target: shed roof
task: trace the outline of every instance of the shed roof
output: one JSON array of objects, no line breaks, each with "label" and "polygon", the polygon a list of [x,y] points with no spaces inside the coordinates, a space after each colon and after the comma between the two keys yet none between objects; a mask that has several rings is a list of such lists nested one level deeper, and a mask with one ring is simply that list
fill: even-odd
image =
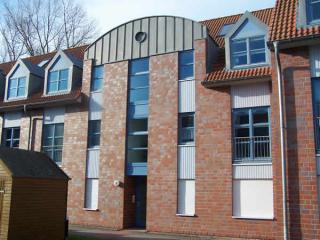
[{"label": "shed roof", "polygon": [[56,179],[67,180],[70,178],[60,168],[56,163],[43,153],[25,150],[8,148],[4,147],[0,147],[0,162],[2,162],[11,174],[14,179],[15,177],[22,178],[33,178],[52,179]]}]

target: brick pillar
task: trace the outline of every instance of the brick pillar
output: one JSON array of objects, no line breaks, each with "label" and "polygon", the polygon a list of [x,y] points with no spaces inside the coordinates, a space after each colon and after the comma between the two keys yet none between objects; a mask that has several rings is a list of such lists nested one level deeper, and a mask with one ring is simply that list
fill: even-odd
[{"label": "brick pillar", "polygon": [[[124,194],[125,166],[126,140],[127,97],[128,61],[124,61],[106,65],[105,69],[104,96],[103,102],[104,110],[102,115],[101,128],[100,173],[100,181],[99,192],[104,195],[100,199],[99,206],[101,206],[101,212],[103,212],[106,227],[117,229],[122,229],[123,227]],[[119,187],[113,186],[113,181],[118,179],[121,183]]]},{"label": "brick pillar", "polygon": [[19,148],[27,150],[28,148],[29,134],[30,118],[24,114],[22,114],[21,120],[20,133],[20,137]]},{"label": "brick pillar", "polygon": [[320,239],[319,206],[317,191],[317,170],[315,152],[313,117],[312,100],[311,81],[309,55],[309,47],[302,47],[300,48],[291,49],[281,51],[281,59],[284,81],[285,106],[286,128],[286,138],[287,142],[286,147],[287,162],[288,194],[289,220],[289,227],[290,239]]},{"label": "brick pillar", "polygon": [[88,118],[88,99],[90,92],[90,85],[92,60],[88,60],[84,62],[83,72],[82,91],[84,95],[82,105],[75,105],[67,106],[65,110],[64,123],[64,139],[62,159],[62,168],[68,175],[72,179],[69,181],[68,198],[68,216],[71,224],[84,224],[91,221],[94,225],[94,218],[90,219],[89,215],[85,220],[85,213],[83,209],[84,205],[85,185],[86,158],[87,152],[87,140]]},{"label": "brick pillar", "polygon": [[149,117],[148,156],[147,198],[147,230],[152,231],[169,231],[172,223],[170,218],[176,214],[177,200],[177,141],[178,107],[178,53],[167,54],[155,56],[150,58],[150,77],[149,110]]}]

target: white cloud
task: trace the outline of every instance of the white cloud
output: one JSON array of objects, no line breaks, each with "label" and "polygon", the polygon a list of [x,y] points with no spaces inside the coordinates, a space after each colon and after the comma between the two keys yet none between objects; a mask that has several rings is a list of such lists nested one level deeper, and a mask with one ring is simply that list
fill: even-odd
[{"label": "white cloud", "polygon": [[247,10],[251,11],[274,6],[276,0],[265,0],[261,1],[253,0],[76,0],[83,5],[90,18],[95,18],[97,22],[101,34],[102,34],[123,23],[136,18],[155,15],[172,15],[184,17],[196,20],[201,20],[213,18],[240,13],[242,13]]}]

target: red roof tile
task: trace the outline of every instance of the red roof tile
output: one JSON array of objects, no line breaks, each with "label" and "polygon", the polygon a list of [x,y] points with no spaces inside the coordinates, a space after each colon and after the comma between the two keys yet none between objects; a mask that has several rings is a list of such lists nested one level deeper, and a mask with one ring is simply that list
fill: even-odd
[{"label": "red roof tile", "polygon": [[[268,66],[237,70],[225,70],[225,46],[224,37],[219,36],[221,28],[226,24],[235,23],[240,19],[243,14],[235,15],[208,20],[201,22],[208,28],[209,34],[213,40],[217,43],[220,49],[218,59],[216,63],[214,64],[212,73],[207,74],[206,80],[202,82],[205,85],[216,83],[221,83],[225,81],[230,81],[240,79],[259,78],[264,77],[271,76],[271,68]],[[269,26],[271,26],[273,17],[273,8],[269,8],[261,10],[252,12],[253,15]]]},{"label": "red roof tile", "polygon": [[298,38],[307,37],[314,35],[320,35],[320,26],[318,25],[301,27],[297,27],[297,16],[299,0],[277,0],[274,13],[273,20],[271,28],[270,39],[271,41],[280,40],[286,40]]},{"label": "red roof tile", "polygon": [[[229,16],[208,20],[205,20],[201,22],[204,25],[208,28],[209,34],[212,38],[218,45],[221,48],[225,47],[224,46],[224,37],[219,36],[220,31],[222,27],[226,24],[236,23],[241,17],[244,14],[239,14],[235,15]],[[273,13],[273,8],[268,8],[263,10],[253,11],[252,13],[253,15],[269,26],[271,26],[271,22]]]}]

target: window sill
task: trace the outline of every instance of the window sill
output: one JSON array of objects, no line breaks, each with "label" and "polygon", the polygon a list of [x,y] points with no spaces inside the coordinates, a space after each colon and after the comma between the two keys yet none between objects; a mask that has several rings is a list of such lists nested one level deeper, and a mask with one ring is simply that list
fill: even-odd
[{"label": "window sill", "polygon": [[196,217],[196,214],[176,214],[176,216],[181,217]]},{"label": "window sill", "polygon": [[248,162],[242,163],[234,163],[231,165],[236,166],[255,166],[259,165],[257,166],[263,165],[261,166],[266,165],[272,165],[272,164],[271,160],[270,162],[258,162],[246,163]]},{"label": "window sill", "polygon": [[26,100],[27,98],[27,96],[22,96],[24,97],[14,97],[8,98],[4,101],[6,102],[17,101],[22,100]]},{"label": "window sill", "polygon": [[227,70],[233,71],[237,70],[241,70],[253,68],[262,67],[270,66],[270,63],[261,63],[257,64],[252,64],[244,65],[234,66]]},{"label": "window sill", "polygon": [[99,211],[98,207],[97,209],[86,208],[83,208],[84,211],[94,212],[98,212]]},{"label": "window sill", "polygon": [[178,144],[178,147],[196,147],[194,143],[190,144]]},{"label": "window sill", "polygon": [[100,89],[98,90],[91,91],[90,89],[90,94],[95,93],[102,93],[102,89]]},{"label": "window sill", "polygon": [[71,90],[62,90],[64,91],[59,91],[47,93],[44,94],[44,96],[49,96],[62,95],[70,93]]},{"label": "window sill", "polygon": [[232,216],[233,219],[252,220],[271,220],[269,221],[276,219],[273,217],[256,217],[240,216]]}]

